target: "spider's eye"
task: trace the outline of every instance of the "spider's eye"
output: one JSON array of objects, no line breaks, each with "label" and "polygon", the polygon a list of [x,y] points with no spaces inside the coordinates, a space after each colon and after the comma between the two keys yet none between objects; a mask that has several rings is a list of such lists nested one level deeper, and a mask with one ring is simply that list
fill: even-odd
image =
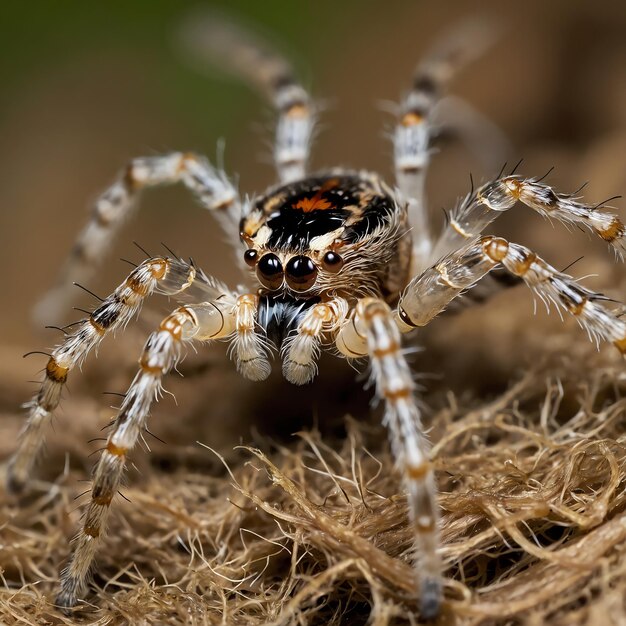
[{"label": "spider's eye", "polygon": [[317,268],[311,259],[305,256],[297,256],[291,258],[287,264],[286,269],[286,279],[289,287],[296,291],[305,291],[312,287],[315,282],[317,275]]},{"label": "spider's eye", "polygon": [[324,269],[329,272],[336,273],[343,267],[344,262],[341,256],[335,252],[331,251],[327,251],[324,256],[322,262]]},{"label": "spider's eye", "polygon": [[283,269],[279,259],[275,254],[270,253],[265,255],[264,255],[258,263],[256,272],[259,280],[266,288],[273,290],[277,289],[282,285],[283,279]]},{"label": "spider's eye", "polygon": [[253,267],[255,266],[258,260],[258,254],[256,250],[252,249],[249,249],[244,252],[244,261],[248,266]]}]

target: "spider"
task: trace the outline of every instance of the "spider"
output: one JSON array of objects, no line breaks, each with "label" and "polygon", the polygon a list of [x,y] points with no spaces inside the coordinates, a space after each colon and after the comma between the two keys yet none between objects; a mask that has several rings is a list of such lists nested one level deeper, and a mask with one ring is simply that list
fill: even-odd
[{"label": "spider", "polygon": [[44,431],[58,405],[69,374],[109,334],[124,327],[151,294],[165,294],[180,304],[149,337],[139,360],[139,369],[126,393],[94,472],[91,495],[68,566],[62,573],[57,605],[68,610],[85,596],[94,559],[102,541],[111,504],[121,482],[127,457],[145,429],[151,405],[162,389],[162,379],[180,360],[186,344],[225,340],[239,373],[250,380],[261,381],[269,375],[271,354],[277,350],[285,379],[299,386],[314,380],[321,349],[350,360],[369,359],[375,392],[384,405],[384,420],[408,497],[409,519],[415,534],[415,557],[421,615],[430,619],[438,614],[442,599],[443,564],[439,552],[437,490],[411,372],[402,349],[402,336],[426,325],[480,281],[501,273],[521,282],[546,303],[572,314],[593,339],[609,341],[626,354],[626,320],[609,307],[609,298],[589,290],[526,247],[495,236],[481,234],[488,225],[519,202],[547,218],[589,229],[611,245],[620,257],[626,249],[625,225],[616,217],[571,195],[558,193],[540,179],[503,174],[470,192],[458,205],[437,237],[432,234],[423,193],[434,109],[453,71],[476,53],[476,38],[454,35],[419,63],[410,90],[401,103],[393,139],[396,187],[389,186],[376,173],[338,169],[309,174],[306,167],[316,115],[315,103],[295,77],[289,64],[262,41],[232,24],[215,19],[196,20],[187,30],[187,41],[197,54],[217,59],[251,80],[271,97],[278,114],[274,153],[279,182],[257,198],[242,200],[230,179],[202,156],[180,152],[134,160],[97,200],[90,220],[80,235],[62,276],[61,285],[46,301],[49,307],[64,307],[68,282],[89,277],[109,246],[115,231],[144,187],[182,182],[243,246],[240,257],[251,287],[234,291],[176,255],[149,258],[133,269],[117,288],[52,351],[40,389],[28,405],[29,415],[8,470],[8,488],[15,493],[25,488],[43,443]]}]

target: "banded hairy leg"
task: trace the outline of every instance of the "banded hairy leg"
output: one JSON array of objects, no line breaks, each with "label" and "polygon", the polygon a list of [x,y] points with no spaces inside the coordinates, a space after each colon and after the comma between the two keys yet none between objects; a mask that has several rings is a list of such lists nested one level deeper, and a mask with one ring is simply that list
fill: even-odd
[{"label": "banded hairy leg", "polygon": [[237,233],[237,227],[241,209],[239,197],[235,188],[222,171],[215,169],[205,157],[190,153],[173,152],[167,155],[135,158],[120,173],[117,178],[95,201],[89,221],[80,233],[59,277],[57,286],[47,293],[37,306],[35,312],[35,318],[49,324],[51,319],[61,319],[65,312],[70,309],[73,282],[85,282],[92,278],[99,264],[103,262],[114,238],[124,220],[131,213],[142,190],[159,185],[182,183],[191,191],[203,207],[214,213],[227,233],[233,236]]},{"label": "banded hairy leg", "polygon": [[396,182],[408,204],[409,222],[412,228],[414,262],[417,268],[423,268],[429,258],[433,244],[425,192],[425,182],[432,149],[431,141],[435,128],[434,114],[448,84],[455,73],[482,53],[492,42],[496,33],[494,25],[483,20],[465,24],[451,32],[437,46],[432,49],[418,65],[414,74],[411,88],[400,105],[398,119],[394,134],[394,159]]},{"label": "banded hairy leg", "polygon": [[315,107],[308,93],[297,79],[290,63],[273,49],[268,42],[217,12],[203,9],[190,15],[181,28],[180,35],[181,44],[193,59],[207,65],[224,67],[244,79],[259,90],[273,105],[278,113],[274,145],[274,163],[281,183],[288,183],[305,177],[315,119]]},{"label": "banded hairy leg", "polygon": [[[58,405],[69,374],[76,366],[80,366],[90,352],[97,348],[105,336],[125,327],[132,317],[139,312],[145,299],[153,293],[175,296],[187,292],[196,296],[202,295],[203,299],[220,296],[228,293],[222,285],[206,276],[184,261],[165,257],[158,257],[144,261],[85,319],[80,322],[80,326],[53,350],[46,366],[44,379],[38,392],[28,404],[28,418],[19,438],[18,448],[9,462],[8,473],[8,486],[11,491],[20,492],[27,483],[44,442],[45,428],[51,420]],[[223,307],[221,300],[218,306]]]},{"label": "banded hairy leg", "polygon": [[604,203],[596,205],[584,203],[572,195],[559,193],[539,179],[525,179],[515,174],[498,178],[474,190],[464,198],[456,209],[451,212],[448,223],[437,242],[432,255],[432,262],[436,261],[447,254],[464,246],[482,233],[485,228],[504,212],[512,208],[518,201],[534,210],[545,218],[554,219],[562,223],[586,228],[594,233],[610,244],[621,259],[626,252],[626,227],[618,217],[611,213],[602,210]]},{"label": "banded hairy leg", "polygon": [[162,389],[162,378],[174,367],[181,357],[183,344],[193,341],[203,342],[228,337],[238,333],[238,304],[232,294],[222,293],[202,304],[191,304],[178,308],[161,322],[159,329],[148,338],[139,362],[139,370],[128,390],[113,424],[104,449],[94,470],[91,498],[84,515],[81,528],[74,542],[74,548],[68,565],[61,574],[61,589],[57,599],[57,605],[66,608],[74,607],[85,593],[90,572],[99,546],[104,535],[112,501],[120,486],[128,455],[145,429],[150,407]]},{"label": "banded hairy leg", "polygon": [[336,336],[336,346],[343,355],[349,358],[369,357],[376,394],[385,404],[384,423],[388,429],[393,452],[398,468],[402,471],[407,492],[409,513],[416,540],[416,558],[415,565],[418,576],[421,613],[424,618],[433,618],[438,614],[442,597],[442,565],[439,553],[439,513],[434,473],[429,458],[429,445],[421,423],[420,411],[415,396],[415,386],[411,371],[401,348],[401,335],[395,320],[393,312],[385,302],[376,298],[362,298],[358,303],[352,314],[341,327]]},{"label": "banded hairy leg", "polygon": [[331,333],[338,328],[345,318],[348,312],[348,303],[344,298],[336,297],[325,303],[318,303],[309,309],[295,331],[283,343],[281,347],[281,354],[283,358],[283,373],[286,379],[294,384],[301,385],[311,382],[317,373],[317,361],[321,350],[320,346],[324,333]]},{"label": "banded hairy leg", "polygon": [[406,331],[426,325],[455,298],[473,286],[495,268],[501,267],[511,274],[520,278],[549,308],[551,304],[572,314],[593,340],[612,342],[622,354],[626,354],[626,320],[623,316],[623,311],[610,309],[607,304],[611,299],[585,288],[570,276],[554,268],[528,248],[497,237],[482,237],[448,256],[412,280],[405,290],[400,300],[397,312],[397,321],[401,330]]}]

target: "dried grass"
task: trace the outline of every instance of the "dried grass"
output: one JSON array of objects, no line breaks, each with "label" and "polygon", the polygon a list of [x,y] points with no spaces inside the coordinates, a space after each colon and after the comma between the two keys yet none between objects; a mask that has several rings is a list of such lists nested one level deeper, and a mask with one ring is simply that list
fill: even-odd
[{"label": "dried grass", "polygon": [[[240,446],[226,458],[209,448],[196,448],[192,464],[174,469],[144,466],[140,477],[133,473],[115,509],[95,581],[97,591],[78,615],[66,619],[52,607],[59,563],[63,562],[78,518],[76,497],[85,471],[68,470],[57,482],[38,485],[37,493],[17,503],[3,496],[0,562],[4,584],[0,592],[0,613],[3,623],[38,624],[414,624],[419,623],[414,572],[410,564],[411,531],[407,524],[406,505],[382,429],[375,420],[345,419],[345,433],[322,435],[316,428],[305,430],[281,443],[258,437],[257,447]],[[440,624],[615,624],[625,622],[626,540],[626,447],[623,433],[626,413],[623,366],[611,355],[584,348],[590,369],[563,359],[530,369],[510,387],[488,400],[442,392],[433,392],[432,402],[440,408],[429,417],[443,510],[443,553],[447,566],[446,604]],[[167,447],[173,458],[184,458],[190,441]]]}]

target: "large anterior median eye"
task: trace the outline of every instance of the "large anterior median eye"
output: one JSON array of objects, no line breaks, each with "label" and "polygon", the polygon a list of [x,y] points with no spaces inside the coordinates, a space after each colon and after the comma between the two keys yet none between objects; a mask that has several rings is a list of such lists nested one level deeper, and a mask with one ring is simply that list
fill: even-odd
[{"label": "large anterior median eye", "polygon": [[261,258],[257,265],[256,272],[259,281],[267,288],[273,290],[280,288],[283,281],[283,269],[279,259],[274,253],[268,253]]},{"label": "large anterior median eye", "polygon": [[317,268],[311,259],[305,256],[297,256],[290,259],[286,266],[286,279],[290,288],[296,291],[305,291],[314,285],[317,275]]}]

